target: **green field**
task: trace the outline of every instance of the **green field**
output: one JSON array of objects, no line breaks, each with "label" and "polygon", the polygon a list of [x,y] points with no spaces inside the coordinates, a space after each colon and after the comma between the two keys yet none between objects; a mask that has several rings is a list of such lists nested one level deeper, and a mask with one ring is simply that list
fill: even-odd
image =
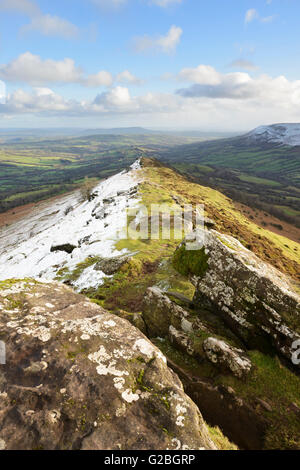
[{"label": "green field", "polygon": [[175,148],[162,151],[158,158],[175,166],[179,171],[192,177],[195,182],[215,188],[223,192],[234,200],[270,213],[278,218],[300,227],[300,147],[266,145],[254,148],[249,146],[246,139],[242,137],[233,138],[182,145]]},{"label": "green field", "polygon": [[102,135],[56,138],[19,138],[11,139],[0,144],[0,211],[4,211],[13,207],[42,199],[74,189],[79,185],[85,177],[95,177],[101,179],[110,176],[132,164],[135,160],[146,152],[160,152],[183,143],[194,142],[193,138],[159,135]]}]

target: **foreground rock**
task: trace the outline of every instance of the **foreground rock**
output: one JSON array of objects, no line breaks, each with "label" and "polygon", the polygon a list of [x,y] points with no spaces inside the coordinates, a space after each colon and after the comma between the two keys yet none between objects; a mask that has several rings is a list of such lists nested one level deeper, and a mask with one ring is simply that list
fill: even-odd
[{"label": "foreground rock", "polygon": [[223,367],[231,371],[236,377],[241,378],[246,376],[250,372],[252,365],[250,360],[242,350],[235,348],[223,341],[215,338],[210,337],[204,341],[203,348],[205,352],[208,359],[214,364],[220,367]]},{"label": "foreground rock", "polygon": [[127,321],[110,314],[66,287],[55,283],[42,284],[30,281],[8,281],[0,284],[0,324],[1,338],[6,344],[6,365],[0,365],[0,445],[2,449],[172,449],[180,450],[205,448],[214,449],[214,444],[209,438],[205,424],[197,407],[185,394],[178,378],[167,366],[163,355],[150,341]]},{"label": "foreground rock", "polygon": [[[267,342],[271,342],[274,348],[292,364],[293,343],[300,339],[300,296],[296,293],[287,277],[271,266],[265,263],[234,238],[212,230],[210,231],[202,231],[204,246],[201,250],[194,252],[192,262],[194,268],[198,262],[201,267],[201,273],[195,273],[192,268],[189,273],[192,281],[196,288],[194,303],[199,306],[205,306],[210,309],[221,314],[231,329],[251,348],[262,348]],[[180,260],[191,256],[191,252],[185,251],[184,243],[180,248]]]}]

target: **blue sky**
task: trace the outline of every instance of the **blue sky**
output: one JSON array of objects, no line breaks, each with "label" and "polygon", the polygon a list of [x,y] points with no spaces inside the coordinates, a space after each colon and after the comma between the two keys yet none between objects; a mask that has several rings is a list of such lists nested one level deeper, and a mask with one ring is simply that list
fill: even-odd
[{"label": "blue sky", "polygon": [[300,102],[299,27],[300,3],[296,0],[55,0],[48,2],[41,0],[0,0],[0,78],[6,86],[6,98],[0,100],[0,127],[74,126],[87,127],[103,127],[135,125],[166,128],[186,128],[208,130],[245,130],[257,125],[275,122],[292,122],[300,120],[299,109]]}]

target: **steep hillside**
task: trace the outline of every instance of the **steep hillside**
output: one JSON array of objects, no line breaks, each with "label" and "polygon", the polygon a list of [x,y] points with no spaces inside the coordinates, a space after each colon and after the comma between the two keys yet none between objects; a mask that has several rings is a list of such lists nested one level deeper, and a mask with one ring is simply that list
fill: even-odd
[{"label": "steep hillside", "polygon": [[189,175],[196,182],[220,190],[236,201],[268,213],[299,228],[300,224],[300,146],[296,144],[300,141],[300,126],[296,124],[286,125],[262,126],[243,136],[179,146],[156,154],[162,161],[169,162],[182,172]]},{"label": "steep hillside", "polygon": [[[222,449],[231,447],[217,427],[242,449],[300,448],[300,429],[299,368],[295,360],[293,345],[300,337],[299,284],[300,244],[257,225],[240,212],[232,200],[215,190],[196,184],[154,159],[143,158],[129,170],[100,183],[88,200],[71,199],[56,207],[50,207],[42,214],[36,214],[6,228],[2,233],[0,253],[1,279],[24,276],[60,281],[83,293],[99,306],[139,328],[166,356],[170,367],[181,377],[187,394],[191,396],[210,426],[210,436],[217,435]],[[189,252],[175,229],[178,211],[186,204],[205,204],[203,247]],[[175,208],[171,220],[171,237],[151,238],[149,224],[142,238],[136,238],[134,228],[140,229],[149,219],[149,209],[152,204],[161,204],[163,214]],[[160,236],[166,227],[163,217],[159,223]],[[18,308],[17,299],[9,298],[10,306]],[[138,380],[144,388],[148,386],[141,375]],[[192,231],[194,219],[192,210],[189,227]],[[134,209],[126,220],[126,209]]]},{"label": "steep hillside", "polygon": [[300,141],[300,125],[293,125],[293,129],[280,125],[276,126],[263,126],[245,135],[226,139],[184,145],[165,152],[165,157],[175,162],[215,165],[215,166],[235,169],[248,172],[280,182],[292,184],[299,186],[300,182],[300,148],[295,144]]}]

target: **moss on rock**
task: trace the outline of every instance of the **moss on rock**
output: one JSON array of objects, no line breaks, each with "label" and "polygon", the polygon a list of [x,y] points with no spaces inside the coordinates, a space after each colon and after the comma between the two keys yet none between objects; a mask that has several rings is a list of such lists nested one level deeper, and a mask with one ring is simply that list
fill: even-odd
[{"label": "moss on rock", "polygon": [[194,275],[201,277],[203,276],[208,268],[208,263],[209,255],[205,254],[205,249],[203,248],[199,250],[187,250],[184,243],[175,251],[172,262],[174,268],[181,274],[185,276]]}]

